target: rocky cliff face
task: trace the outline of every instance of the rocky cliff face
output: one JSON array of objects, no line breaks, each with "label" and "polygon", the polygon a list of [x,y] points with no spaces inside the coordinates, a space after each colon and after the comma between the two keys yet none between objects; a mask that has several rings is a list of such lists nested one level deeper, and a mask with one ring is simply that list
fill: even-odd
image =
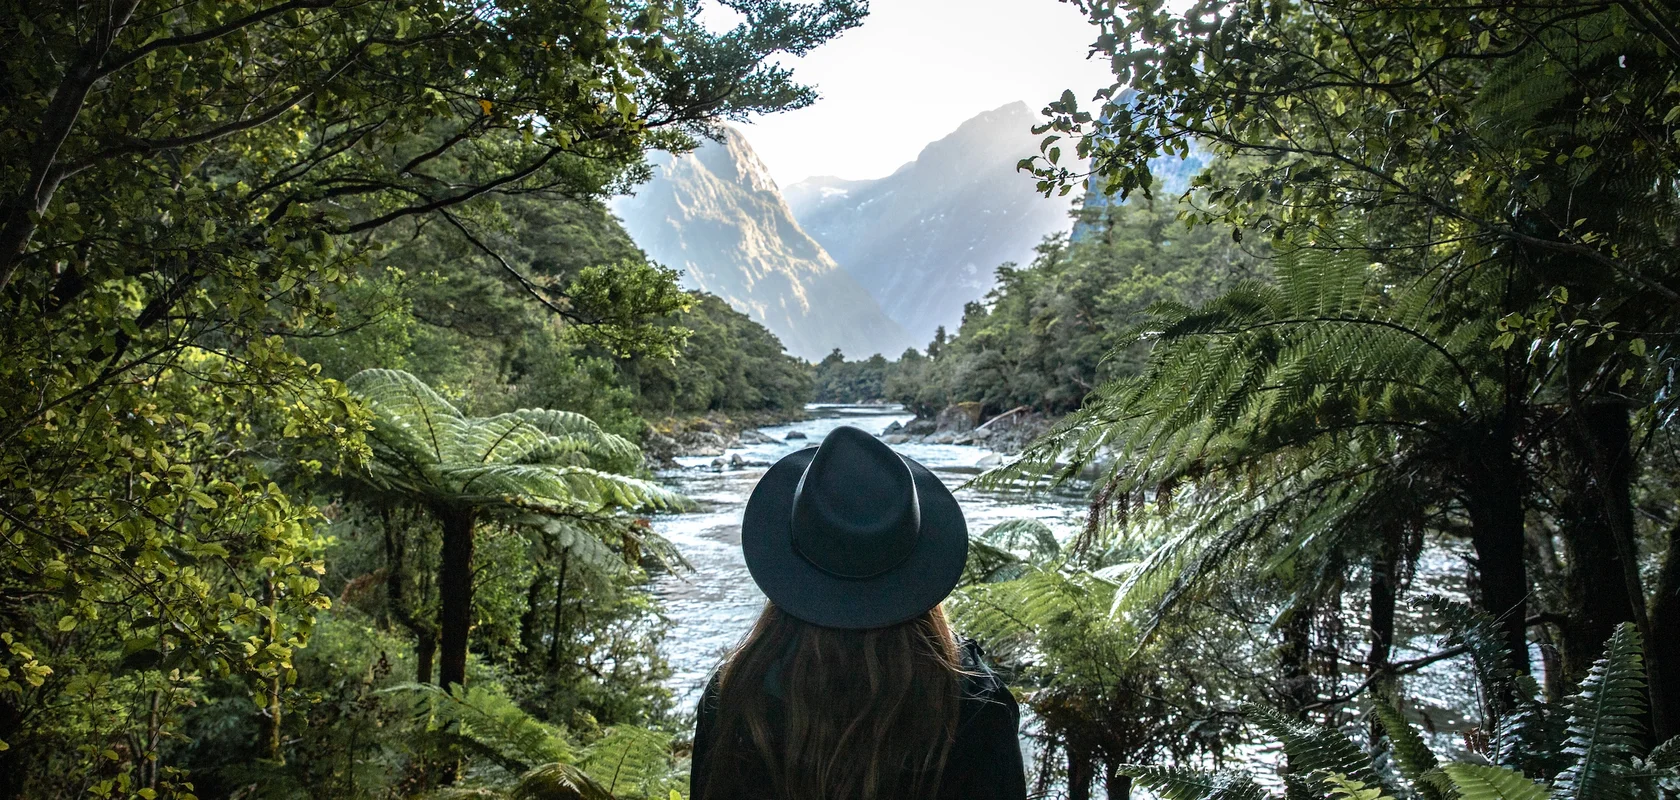
[{"label": "rocky cliff face", "polygon": [[994,268],[1005,262],[1028,263],[1044,235],[1070,229],[1073,197],[1048,199],[1035,192],[1031,176],[1014,171],[1017,160],[1036,153],[1039,139],[1029,129],[1040,120],[1024,103],[1014,103],[972,118],[946,137],[927,146],[916,159],[885,178],[863,182],[817,177],[789,187],[786,196],[800,225],[873,295],[887,315],[903,326],[918,343],[926,343],[940,324],[954,331],[966,303],[980,299],[994,286]]},{"label": "rocky cliff face", "polygon": [[793,355],[815,361],[837,347],[853,358],[879,353],[894,357],[913,342],[901,326],[886,316],[875,299],[816,242],[801,229],[768,172],[739,132],[728,128],[721,142],[708,142],[694,153],[675,159],[666,156],[655,159],[655,179],[611,204],[638,245],[654,260],[683,272],[685,286],[717,295],[773,332]]}]

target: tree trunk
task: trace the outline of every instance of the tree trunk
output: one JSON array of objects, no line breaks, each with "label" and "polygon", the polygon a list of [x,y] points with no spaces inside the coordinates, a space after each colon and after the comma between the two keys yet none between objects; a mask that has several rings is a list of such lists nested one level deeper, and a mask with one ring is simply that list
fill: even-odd
[{"label": "tree trunk", "polygon": [[23,797],[26,771],[30,765],[41,763],[26,754],[32,742],[25,744],[19,735],[23,730],[24,714],[19,704],[20,697],[15,693],[0,694],[0,741],[7,741],[12,747],[0,751],[0,797],[9,800]]},{"label": "tree trunk", "polygon": [[438,575],[439,605],[440,685],[447,688],[453,685],[464,685],[469,635],[472,622],[473,600],[473,562],[475,513],[473,509],[443,508],[438,510],[443,526],[441,556]]},{"label": "tree trunk", "polygon": [[1655,741],[1662,742],[1680,735],[1680,522],[1676,522],[1669,530],[1665,557],[1657,579],[1649,616],[1653,636],[1645,643],[1650,663]]},{"label": "tree trunk", "polygon": [[[1570,643],[1569,630],[1565,628],[1565,656],[1572,646],[1581,658],[1596,660],[1618,623],[1632,622],[1647,645],[1648,692],[1651,701],[1649,730],[1659,730],[1655,718],[1667,703],[1666,695],[1675,692],[1658,674],[1668,674],[1654,648],[1658,640],[1648,614],[1641,575],[1631,493],[1635,472],[1629,409],[1618,402],[1599,402],[1578,407],[1571,412],[1573,441],[1589,471],[1584,501],[1595,503],[1597,507],[1582,515],[1583,520],[1601,522],[1602,536],[1581,543],[1589,560],[1570,558],[1569,570],[1580,569],[1587,573],[1581,581],[1579,601],[1571,597],[1570,609],[1592,615],[1584,620],[1582,641]],[[1592,661],[1577,662],[1583,678]]]},{"label": "tree trunk", "polygon": [[416,682],[422,684],[430,684],[433,679],[433,667],[436,659],[437,643],[437,638],[428,632],[418,635],[415,648],[416,656]]},{"label": "tree trunk", "polygon": [[1367,674],[1374,674],[1388,671],[1393,647],[1399,575],[1398,552],[1400,546],[1398,529],[1391,525],[1380,550],[1372,559],[1369,593],[1368,628],[1370,647],[1367,656]]},{"label": "tree trunk", "polygon": [[1524,546],[1524,514],[1523,481],[1508,435],[1490,437],[1469,455],[1470,462],[1466,471],[1466,506],[1471,522],[1478,592],[1481,608],[1499,622],[1515,669],[1524,675],[1530,672],[1526,630],[1528,584]]},{"label": "tree trunk", "polygon": [[564,593],[569,564],[569,548],[562,551],[562,555],[559,573],[556,580],[548,656],[548,668],[552,674],[557,674],[564,638]]},{"label": "tree trunk", "polygon": [[396,534],[392,520],[392,511],[388,508],[381,508],[386,559],[386,607],[391,616],[411,632],[416,637],[416,683],[427,684],[431,682],[437,644],[436,630],[432,624],[419,620],[410,606],[404,582],[403,559],[404,549],[402,541]]},{"label": "tree trunk", "polygon": [[1133,784],[1132,777],[1119,774],[1117,764],[1109,763],[1105,765],[1104,785],[1107,800],[1131,800]]},{"label": "tree trunk", "polygon": [[1278,652],[1278,683],[1279,705],[1284,714],[1296,719],[1305,720],[1307,707],[1316,697],[1317,691],[1311,671],[1311,634],[1312,608],[1298,605],[1285,612],[1288,616],[1282,627],[1282,642]]},{"label": "tree trunk", "polygon": [[1090,754],[1070,744],[1067,750],[1068,800],[1091,800],[1091,792],[1094,775],[1094,763]]},{"label": "tree trunk", "polygon": [[1617,625],[1635,619],[1625,582],[1623,567],[1603,505],[1589,465],[1579,463],[1559,507],[1559,537],[1563,545],[1564,616],[1559,625],[1561,666],[1566,689],[1571,690],[1585,678],[1593,662],[1598,659]]},{"label": "tree trunk", "polygon": [[[278,669],[274,677],[267,679],[265,689],[265,708],[262,721],[264,746],[268,759],[282,766],[285,762],[282,746],[282,707],[281,698],[282,676]],[[271,569],[264,580],[265,604],[268,608],[267,637],[270,644],[278,643],[278,594]]]},{"label": "tree trunk", "polygon": [[526,599],[526,607],[520,618],[520,630],[519,639],[523,653],[522,660],[535,661],[535,655],[541,646],[541,634],[539,619],[539,609],[540,593],[548,575],[540,567],[534,571],[527,588]]},{"label": "tree trunk", "polygon": [[[1402,535],[1399,523],[1384,526],[1383,540],[1378,551],[1372,557],[1370,570],[1368,631],[1370,646],[1366,660],[1366,674],[1377,682],[1390,671],[1394,637],[1395,615],[1399,586],[1399,555]],[[1373,754],[1380,749],[1386,732],[1373,714],[1369,727],[1369,740]]]}]

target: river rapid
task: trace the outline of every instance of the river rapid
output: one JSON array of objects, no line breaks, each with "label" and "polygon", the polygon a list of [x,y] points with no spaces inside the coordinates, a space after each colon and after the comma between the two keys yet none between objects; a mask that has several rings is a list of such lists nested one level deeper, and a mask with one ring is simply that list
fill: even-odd
[{"label": "river rapid", "polygon": [[[740,519],[749,494],[767,468],[762,466],[712,472],[713,456],[677,457],[683,468],[660,472],[661,483],[694,499],[700,506],[693,512],[655,517],[655,530],[673,542],[694,568],[691,572],[657,576],[653,586],[673,627],[663,646],[674,673],[668,684],[683,711],[691,708],[720,657],[749,630],[765,602],[743,562],[740,547]],[[1060,536],[1071,535],[1083,522],[1085,502],[1080,495],[983,491],[957,488],[979,471],[978,464],[992,452],[981,447],[906,443],[894,448],[930,469],[955,490],[972,534],[1010,518],[1035,518],[1048,524]],[[816,405],[808,407],[811,418],[801,422],[758,429],[777,442],[731,448],[722,459],[739,454],[743,461],[769,464],[800,448],[813,445],[839,425],[850,425],[879,436],[890,424],[909,422],[914,416],[897,406],[852,406]],[[808,438],[788,440],[788,434],[798,432]]]}]

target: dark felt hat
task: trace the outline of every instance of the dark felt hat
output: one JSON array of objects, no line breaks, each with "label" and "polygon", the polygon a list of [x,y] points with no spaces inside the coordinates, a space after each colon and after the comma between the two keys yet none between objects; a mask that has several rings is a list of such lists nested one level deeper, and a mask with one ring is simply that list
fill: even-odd
[{"label": "dark felt hat", "polygon": [[791,453],[772,466],[756,486],[745,508],[741,541],[748,570],[765,595],[784,612],[818,626],[854,629],[885,627],[915,618],[941,602],[957,584],[965,564],[968,546],[966,523],[957,502],[945,485],[921,464],[900,455],[872,435],[845,425],[832,431],[818,446]]}]

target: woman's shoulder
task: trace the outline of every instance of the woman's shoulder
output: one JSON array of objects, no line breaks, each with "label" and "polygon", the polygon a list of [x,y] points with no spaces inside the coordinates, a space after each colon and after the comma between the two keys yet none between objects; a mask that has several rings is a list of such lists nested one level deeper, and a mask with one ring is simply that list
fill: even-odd
[{"label": "woman's shoulder", "polygon": [[1004,705],[1011,709],[1016,708],[1016,701],[1008,686],[990,665],[981,646],[974,640],[965,638],[959,641],[963,674],[963,683],[965,706]]}]

